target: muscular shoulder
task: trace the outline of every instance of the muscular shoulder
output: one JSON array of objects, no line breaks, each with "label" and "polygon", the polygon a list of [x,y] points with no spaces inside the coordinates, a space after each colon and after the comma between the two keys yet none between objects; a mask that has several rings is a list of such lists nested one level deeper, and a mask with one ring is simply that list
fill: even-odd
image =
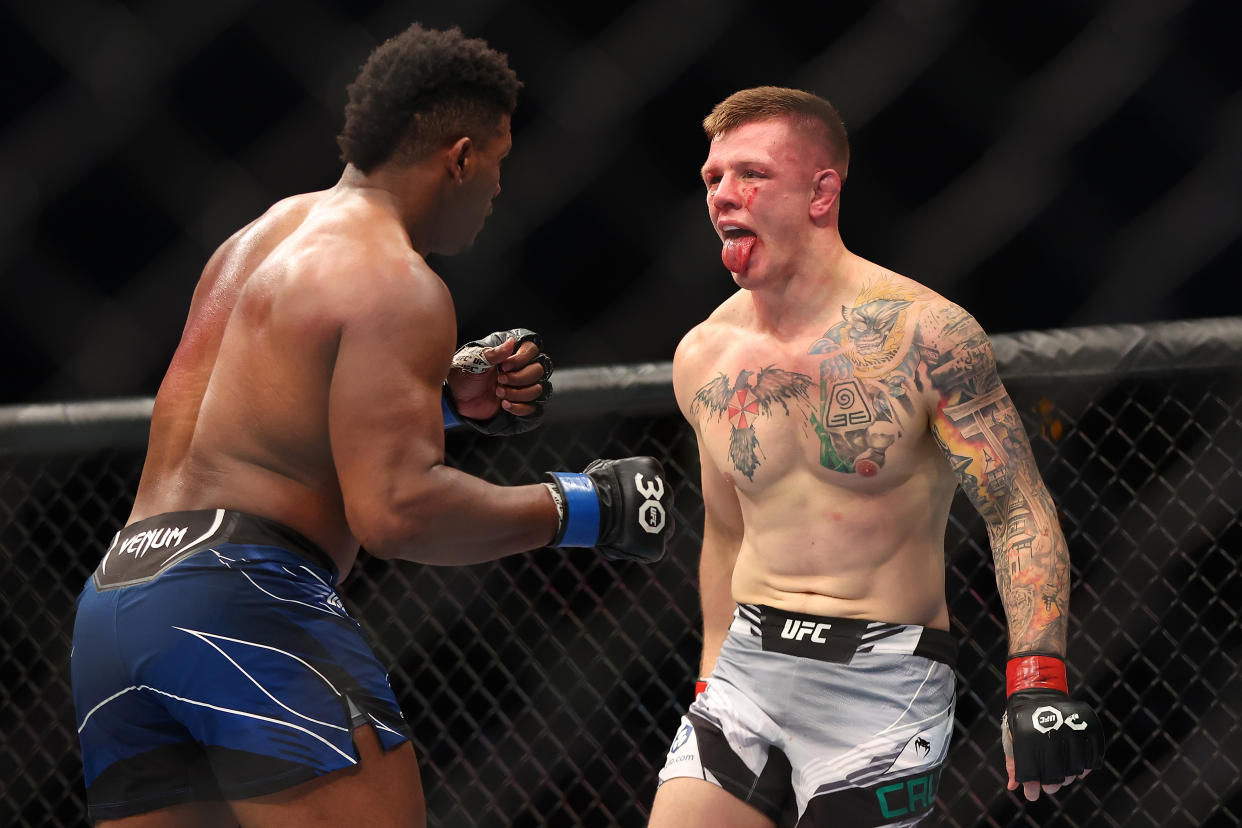
[{"label": "muscular shoulder", "polygon": [[990,342],[983,328],[971,314],[959,305],[929,291],[929,298],[921,304],[917,320],[920,347],[941,353],[965,346],[990,348]]},{"label": "muscular shoulder", "polygon": [[345,321],[364,322],[373,317],[394,314],[436,314],[454,312],[447,286],[419,255],[411,250],[397,250],[381,253],[363,244],[350,243],[311,265],[315,279],[326,282],[325,294],[331,298],[333,310]]},{"label": "muscular shoulder", "polygon": [[348,200],[337,198],[315,206],[277,251],[275,269],[281,279],[287,280],[289,291],[307,302],[307,308],[345,324],[372,324],[385,318],[453,314],[448,288],[420,255],[414,251],[404,230],[389,214],[360,199]]},{"label": "muscular shoulder", "polygon": [[708,359],[720,350],[722,343],[735,338],[746,329],[748,321],[745,291],[738,291],[714,310],[711,315],[687,332],[680,342],[674,357],[675,368],[680,363],[692,368],[701,360]]},{"label": "muscular shoulder", "polygon": [[966,396],[971,397],[986,393],[1000,385],[994,355],[989,337],[975,318],[962,307],[942,297],[935,296],[934,300],[926,302],[918,317],[918,346],[921,358],[936,399],[956,399]]},{"label": "muscular shoulder", "polygon": [[856,293],[852,302],[848,301],[841,308],[843,324],[858,331],[887,330],[900,326],[912,334],[921,348],[942,346],[946,347],[987,338],[977,321],[963,308],[924,285],[905,276],[866,262],[867,268],[855,279]]},{"label": "muscular shoulder", "polygon": [[689,399],[702,382],[702,377],[709,371],[729,342],[736,338],[741,326],[739,302],[741,291],[724,302],[706,319],[694,327],[683,336],[675,352],[673,362],[673,378],[675,394],[684,411],[688,411]]}]

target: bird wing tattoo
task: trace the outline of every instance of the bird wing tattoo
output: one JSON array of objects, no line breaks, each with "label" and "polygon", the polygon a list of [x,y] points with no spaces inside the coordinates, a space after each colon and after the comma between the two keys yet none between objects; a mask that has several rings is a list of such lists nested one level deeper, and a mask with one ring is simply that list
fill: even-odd
[{"label": "bird wing tattoo", "polygon": [[731,383],[726,375],[721,373],[698,390],[691,404],[691,411],[696,412],[702,406],[713,420],[726,413],[731,428],[729,454],[734,467],[751,479],[760,462],[758,442],[753,422],[758,416],[771,417],[773,405],[779,404],[788,416],[790,412],[789,400],[809,405],[810,376],[769,366],[759,370],[757,374],[745,369],[740,370],[736,381]]},{"label": "bird wing tattoo", "polygon": [[755,398],[765,416],[770,416],[772,404],[779,403],[787,415],[790,413],[787,401],[791,399],[809,405],[809,397],[808,390],[811,386],[811,378],[806,375],[769,366],[759,371],[752,386]]},{"label": "bird wing tattoo", "polygon": [[699,408],[705,408],[709,416],[713,419],[717,418],[727,410],[732,391],[729,379],[724,373],[720,373],[697,391],[691,404],[691,411],[696,414]]}]

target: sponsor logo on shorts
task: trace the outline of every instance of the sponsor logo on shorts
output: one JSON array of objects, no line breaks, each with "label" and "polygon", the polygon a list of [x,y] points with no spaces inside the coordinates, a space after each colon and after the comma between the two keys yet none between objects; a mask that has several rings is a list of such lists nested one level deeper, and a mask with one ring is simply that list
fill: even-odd
[{"label": "sponsor logo on shorts", "polygon": [[137,558],[141,558],[150,550],[176,546],[182,543],[188,531],[188,527],[162,527],[138,532],[120,542],[119,546],[112,550],[119,555],[131,555]]},{"label": "sponsor logo on shorts", "polygon": [[917,815],[929,811],[934,804],[938,783],[939,771],[932,771],[903,779],[874,788],[880,815],[888,820]]},{"label": "sponsor logo on shorts", "polygon": [[799,621],[795,619],[786,619],[781,632],[781,638],[801,641],[809,635],[812,642],[819,643],[827,643],[827,639],[822,635],[833,626],[825,622]]},{"label": "sponsor logo on shorts", "polygon": [[810,658],[831,663],[849,663],[858,647],[867,622],[853,619],[829,619],[813,616],[792,617],[779,613],[765,613],[761,617],[760,628],[764,650]]},{"label": "sponsor logo on shorts", "polygon": [[687,743],[689,739],[693,729],[691,724],[685,723],[678,732],[669,750],[670,755],[675,753]]},{"label": "sponsor logo on shorts", "polygon": [[921,757],[926,757],[931,751],[931,743],[927,740],[921,737],[917,737],[914,743],[914,747],[917,754]]}]

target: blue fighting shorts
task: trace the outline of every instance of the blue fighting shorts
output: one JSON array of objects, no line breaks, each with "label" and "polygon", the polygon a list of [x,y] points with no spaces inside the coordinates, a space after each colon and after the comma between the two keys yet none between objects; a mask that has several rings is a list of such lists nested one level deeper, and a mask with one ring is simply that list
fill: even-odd
[{"label": "blue fighting shorts", "polygon": [[359,762],[351,730],[369,722],[385,751],[409,740],[411,735],[380,663],[335,591],[336,568],[326,554],[296,532],[276,522],[226,509],[162,514],[122,529],[78,598],[71,656],[73,694],[91,819],[115,819],[187,801],[246,798],[275,792]]}]

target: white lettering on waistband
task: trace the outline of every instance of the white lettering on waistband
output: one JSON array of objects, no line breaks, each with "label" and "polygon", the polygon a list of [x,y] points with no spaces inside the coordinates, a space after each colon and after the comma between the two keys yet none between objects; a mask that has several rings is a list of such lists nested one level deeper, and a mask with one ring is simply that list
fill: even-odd
[{"label": "white lettering on waistband", "polygon": [[117,554],[128,554],[138,558],[143,557],[148,550],[180,545],[188,531],[187,525],[179,527],[162,527],[139,532],[124,540],[116,550]]},{"label": "white lettering on waistband", "polygon": [[[225,509],[217,509],[211,526],[201,535],[185,546],[189,547],[194,546],[207,539],[213,535],[221,525],[225,516]],[[161,565],[168,563],[178,552],[175,552],[164,560]]]},{"label": "white lettering on waistband", "polygon": [[799,621],[794,619],[785,619],[781,633],[781,638],[801,641],[809,635],[811,640],[816,643],[828,643],[823,633],[831,628],[832,624],[824,622]]}]

